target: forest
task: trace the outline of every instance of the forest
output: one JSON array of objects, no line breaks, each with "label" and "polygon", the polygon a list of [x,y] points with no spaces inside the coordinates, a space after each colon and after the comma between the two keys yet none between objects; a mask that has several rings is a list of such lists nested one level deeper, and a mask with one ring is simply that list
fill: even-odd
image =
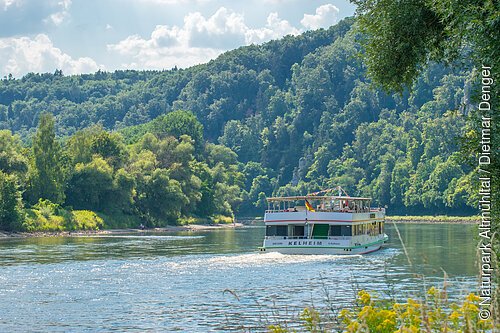
[{"label": "forest", "polygon": [[258,45],[245,46],[225,53],[208,63],[189,68],[160,71],[120,71],[66,76],[59,69],[53,73],[30,73],[21,78],[4,77],[0,82],[0,230],[65,230],[148,226],[185,223],[202,217],[216,222],[230,220],[237,216],[259,216],[266,208],[266,196],[304,194],[340,185],[351,195],[372,197],[375,205],[388,208],[388,214],[448,214],[469,215],[476,212],[477,202],[475,159],[466,143],[474,140],[477,134],[477,113],[473,105],[473,92],[478,81],[470,63],[447,65],[429,60],[408,88],[393,93],[374,85],[360,54],[364,53],[363,35],[354,18],[347,18],[328,29],[320,29]]}]

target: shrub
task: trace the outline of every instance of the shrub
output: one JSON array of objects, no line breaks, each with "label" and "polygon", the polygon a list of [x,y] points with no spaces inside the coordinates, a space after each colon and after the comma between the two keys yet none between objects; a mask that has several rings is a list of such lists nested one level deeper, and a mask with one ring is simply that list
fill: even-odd
[{"label": "shrub", "polygon": [[98,230],[104,228],[104,222],[102,218],[92,211],[86,210],[76,210],[72,212],[72,223],[68,227],[68,229],[73,230]]},{"label": "shrub", "polygon": [[82,210],[69,211],[54,203],[48,200],[40,199],[38,203],[31,209],[26,209],[26,217],[23,226],[25,230],[29,232],[43,231],[86,230],[98,230],[104,227],[104,220],[92,211]]},{"label": "shrub", "polygon": [[213,223],[216,224],[228,224],[233,223],[234,219],[233,217],[221,215],[215,215],[212,219]]},{"label": "shrub", "polygon": [[65,230],[65,221],[64,217],[50,214],[47,213],[48,211],[47,207],[43,207],[43,212],[37,209],[26,209],[26,217],[23,223],[23,229],[29,232],[42,231],[61,231]]}]

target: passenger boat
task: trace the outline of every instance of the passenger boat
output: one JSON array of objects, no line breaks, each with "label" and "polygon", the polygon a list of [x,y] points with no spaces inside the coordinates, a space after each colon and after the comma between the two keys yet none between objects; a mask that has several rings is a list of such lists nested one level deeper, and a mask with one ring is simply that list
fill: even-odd
[{"label": "passenger boat", "polygon": [[388,240],[388,236],[384,233],[385,208],[370,208],[371,198],[355,197],[350,197],[341,187],[337,187],[339,195],[319,195],[332,189],[303,196],[277,197],[267,198],[268,208],[265,212],[264,220],[266,229],[265,239],[260,251],[271,251],[286,254],[339,254],[343,255],[364,254],[378,250]]}]

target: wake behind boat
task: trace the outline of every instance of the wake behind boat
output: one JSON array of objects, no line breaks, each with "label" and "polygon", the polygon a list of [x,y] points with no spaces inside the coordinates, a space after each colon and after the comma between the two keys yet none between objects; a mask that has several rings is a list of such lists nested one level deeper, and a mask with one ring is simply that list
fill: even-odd
[{"label": "wake behind boat", "polygon": [[304,196],[276,197],[267,198],[268,208],[265,213],[264,221],[266,228],[266,234],[261,251],[273,251],[285,254],[364,254],[378,250],[388,240],[388,236],[384,233],[385,208],[370,208],[371,198],[353,197],[348,196],[342,188],[338,187],[339,195],[333,196],[317,195],[328,190]]}]

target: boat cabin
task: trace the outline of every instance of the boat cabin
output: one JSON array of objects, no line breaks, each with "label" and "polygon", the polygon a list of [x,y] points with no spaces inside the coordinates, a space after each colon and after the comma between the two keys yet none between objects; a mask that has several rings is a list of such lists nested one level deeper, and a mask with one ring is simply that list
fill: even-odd
[{"label": "boat cabin", "polygon": [[365,235],[377,236],[384,233],[384,220],[385,212],[382,208],[370,208],[371,198],[336,196],[310,196],[276,197],[268,198],[268,208],[265,215],[266,233],[266,238],[305,239],[331,239]]},{"label": "boat cabin", "polygon": [[305,196],[273,197],[267,199],[268,208],[265,212],[264,220],[266,229],[264,242],[261,251],[271,250],[291,254],[355,254],[366,253],[377,250],[388,239],[384,232],[385,208],[370,208],[371,198],[351,197],[347,195],[327,196],[313,194]]}]

